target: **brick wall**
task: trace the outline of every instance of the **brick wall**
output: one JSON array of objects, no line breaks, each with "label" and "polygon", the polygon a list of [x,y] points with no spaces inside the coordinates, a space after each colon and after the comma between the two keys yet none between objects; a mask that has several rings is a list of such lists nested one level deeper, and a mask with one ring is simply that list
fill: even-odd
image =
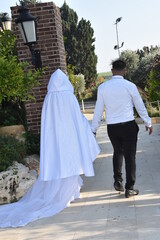
[{"label": "brick wall", "polygon": [[[53,2],[48,2],[46,3],[39,3],[32,5],[27,6],[33,16],[38,18],[37,23],[37,43],[35,46],[35,50],[40,50],[41,54],[42,66],[47,68],[45,75],[39,80],[40,86],[34,88],[34,95],[36,99],[36,102],[26,102],[25,104],[27,115],[27,123],[28,129],[36,133],[40,133],[40,124],[41,112],[43,101],[47,91],[47,87],[49,79],[52,73],[58,68],[66,72],[66,66],[65,53],[63,39],[61,19],[60,12],[59,10]],[[26,61],[30,63],[30,68],[34,70],[34,66],[32,64],[31,54],[29,48],[25,45],[24,45],[22,37],[17,25],[15,24],[15,20],[19,14],[17,11],[20,8],[16,6],[17,7],[11,7],[12,18],[13,26],[13,31],[17,39],[17,43],[18,59],[21,61]]]}]

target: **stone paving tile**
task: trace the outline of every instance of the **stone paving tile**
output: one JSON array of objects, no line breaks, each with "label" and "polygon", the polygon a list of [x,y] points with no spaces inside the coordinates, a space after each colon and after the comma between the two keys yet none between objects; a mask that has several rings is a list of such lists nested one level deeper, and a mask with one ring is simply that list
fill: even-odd
[{"label": "stone paving tile", "polygon": [[159,240],[160,238],[160,231],[159,227],[155,228],[150,227],[144,228],[142,226],[142,228],[138,230],[138,235],[140,240]]}]

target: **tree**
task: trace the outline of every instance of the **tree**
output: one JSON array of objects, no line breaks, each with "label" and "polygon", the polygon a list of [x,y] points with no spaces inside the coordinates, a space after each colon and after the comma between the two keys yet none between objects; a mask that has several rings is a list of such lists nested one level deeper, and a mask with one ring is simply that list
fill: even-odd
[{"label": "tree", "polygon": [[139,62],[138,67],[134,73],[132,79],[135,84],[142,89],[147,91],[147,87],[148,88],[147,84],[149,77],[150,72],[153,65],[154,57],[150,54],[147,55],[141,58],[141,60]]},{"label": "tree", "polygon": [[76,34],[78,21],[78,17],[77,14],[74,10],[70,9],[68,5],[67,5],[65,1],[63,5],[60,9],[60,10],[62,21],[63,35],[65,48],[66,54],[66,58],[67,64],[74,66],[76,65],[77,51],[77,43]]},{"label": "tree", "polygon": [[72,84],[74,87],[74,93],[78,100],[82,99],[81,98],[81,94],[84,93],[85,89],[85,82],[84,75],[80,74],[76,75],[73,76]]},{"label": "tree", "polygon": [[151,46],[151,48],[144,47],[143,50],[143,55],[142,53],[140,57],[139,55],[139,60],[138,67],[134,73],[132,79],[133,82],[142,89],[146,91],[147,91],[148,87],[148,81],[150,74],[150,72],[153,66],[155,60],[155,56],[160,54],[160,48]]},{"label": "tree", "polygon": [[78,100],[82,99],[81,98],[81,94],[84,93],[85,89],[85,82],[84,75],[80,74],[76,75],[74,75],[74,67],[73,67],[69,64],[68,63],[67,70],[69,77],[69,79],[74,89],[74,93]]},{"label": "tree", "polygon": [[84,74],[86,82],[86,87],[87,87],[96,80],[97,76],[96,66],[97,64],[97,57],[95,53],[95,44],[94,46],[95,38],[93,37],[94,35],[94,31],[91,26],[91,24],[90,22],[85,20],[82,18],[83,19],[79,22],[77,30],[77,34],[78,44],[77,43],[78,52],[76,68],[75,69],[76,73],[80,73]]},{"label": "tree", "polygon": [[41,0],[19,0],[20,6],[23,2],[25,5],[31,4],[35,4],[39,2],[41,2]]},{"label": "tree", "polygon": [[66,53],[67,66],[69,63],[73,68],[74,66],[74,74],[83,74],[85,77],[86,83],[86,87],[88,87],[90,83],[95,82],[97,75],[96,67],[97,61],[97,57],[95,54],[95,45],[94,47],[95,38],[93,37],[94,33],[93,28],[92,30],[90,22],[83,19],[78,23],[78,17],[76,12],[69,8],[65,1],[63,5],[60,9],[62,21],[63,34],[64,38],[64,42]]},{"label": "tree", "polygon": [[127,50],[125,52],[124,50],[121,54],[120,58],[124,61],[126,62],[127,70],[126,79],[127,77],[127,79],[132,81],[133,80],[132,78],[135,71],[137,70],[138,66],[139,59],[138,56],[135,51]]},{"label": "tree", "polygon": [[151,45],[151,47],[144,46],[142,49],[139,49],[135,52],[138,54],[139,58],[140,61],[143,57],[144,57],[150,53],[152,54],[153,53],[159,50],[159,47],[156,45],[155,47]]},{"label": "tree", "polygon": [[153,67],[150,73],[149,82],[148,80],[149,88],[149,97],[150,101],[155,101],[160,100],[160,55],[157,55],[155,59],[155,62]]},{"label": "tree", "polygon": [[145,46],[145,47],[142,48],[142,50],[133,51],[129,50],[123,51],[120,58],[126,62],[127,67],[127,71],[126,78],[130,80],[143,90],[147,91],[148,87],[148,83],[149,75],[154,63],[154,59],[157,54],[160,54],[160,48],[157,46],[153,47],[152,45],[150,48]]}]

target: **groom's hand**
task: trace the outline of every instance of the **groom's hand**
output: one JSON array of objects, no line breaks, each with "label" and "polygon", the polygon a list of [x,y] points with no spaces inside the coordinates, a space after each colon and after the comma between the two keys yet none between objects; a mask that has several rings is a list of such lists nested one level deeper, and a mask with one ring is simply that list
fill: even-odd
[{"label": "groom's hand", "polygon": [[150,130],[149,131],[149,135],[151,135],[153,131],[152,125],[151,127],[147,127],[146,125],[146,131]]}]

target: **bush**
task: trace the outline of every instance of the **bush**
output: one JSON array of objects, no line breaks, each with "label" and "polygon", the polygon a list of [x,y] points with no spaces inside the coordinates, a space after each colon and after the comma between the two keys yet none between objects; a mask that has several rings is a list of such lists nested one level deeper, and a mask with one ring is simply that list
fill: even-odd
[{"label": "bush", "polygon": [[93,95],[94,94],[90,91],[86,91],[86,92],[83,98],[84,100],[88,100],[92,99]]},{"label": "bush", "polygon": [[35,100],[33,88],[34,90],[34,87],[39,86],[39,79],[43,76],[45,69],[42,69],[42,71],[36,70],[31,70],[29,67],[29,63],[27,62],[19,62],[15,51],[16,43],[16,39],[14,35],[11,31],[7,30],[3,31],[0,31],[0,104],[4,101],[10,102],[11,101],[16,103],[19,102],[24,102],[27,100]]},{"label": "bush", "polygon": [[25,126],[26,125],[25,112],[24,106],[22,104],[20,105],[10,102],[3,102],[2,106],[1,104],[0,115],[0,126],[6,126],[17,125],[21,124]]},{"label": "bush", "polygon": [[157,56],[155,59],[155,63],[151,71],[150,72],[150,77],[148,81],[149,87],[149,98],[151,102],[156,101],[160,99],[160,56]]},{"label": "bush", "polygon": [[40,155],[40,134],[36,134],[30,131],[29,131],[25,133],[25,139],[26,153],[27,155],[36,154]]},{"label": "bush", "polygon": [[0,136],[0,172],[3,171],[5,171],[8,167],[12,165],[14,161],[16,161],[23,164],[25,163],[24,160],[25,155],[26,153],[26,149],[24,143],[20,142],[13,137],[7,136]]},{"label": "bush", "polygon": [[149,116],[152,117],[160,117],[160,113],[157,111],[158,112],[154,112],[148,111]]},{"label": "bush", "polygon": [[154,112],[156,113],[152,113],[151,116],[152,117],[159,117],[160,115],[160,113],[158,112]]}]

